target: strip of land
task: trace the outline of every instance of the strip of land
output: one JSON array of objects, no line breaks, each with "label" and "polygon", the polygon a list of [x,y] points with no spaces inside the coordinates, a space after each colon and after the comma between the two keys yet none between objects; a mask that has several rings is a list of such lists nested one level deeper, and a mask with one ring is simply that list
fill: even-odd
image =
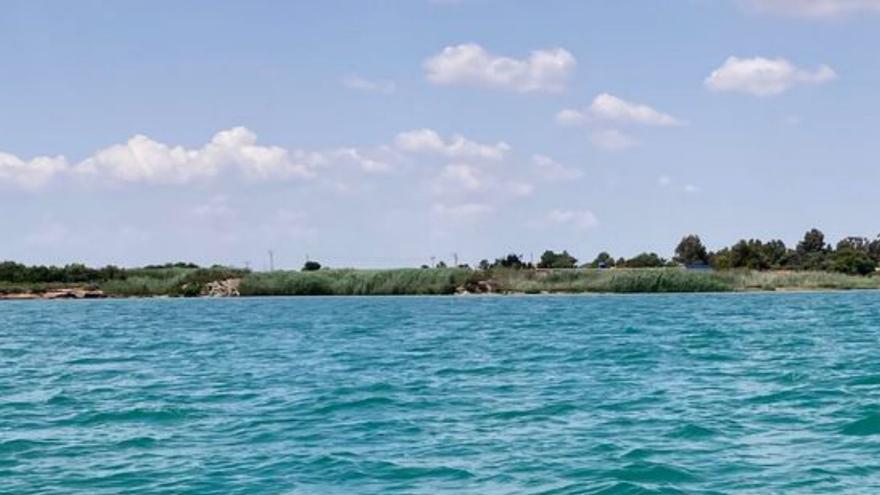
[{"label": "strip of land", "polygon": [[620,293],[665,293],[880,289],[880,275],[864,276],[815,271],[689,270],[685,268],[545,269],[521,269],[495,268],[484,270],[464,268],[440,268],[367,270],[355,269],[324,269],[313,271],[287,271],[257,272],[228,268],[163,267],[133,270],[125,275],[105,280],[53,283],[0,281],[0,299],[76,299],[110,297],[205,297],[292,296],[326,295],[330,296],[397,295]]}]

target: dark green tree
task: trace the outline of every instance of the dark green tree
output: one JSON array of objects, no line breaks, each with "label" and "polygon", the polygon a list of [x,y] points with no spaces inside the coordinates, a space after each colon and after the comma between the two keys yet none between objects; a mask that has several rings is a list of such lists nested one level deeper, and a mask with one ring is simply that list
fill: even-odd
[{"label": "dark green tree", "polygon": [[302,269],[302,271],[307,272],[312,271],[316,271],[321,270],[322,266],[319,262],[310,260],[306,261]]},{"label": "dark green tree", "polygon": [[578,260],[572,256],[565,250],[560,253],[556,253],[547,249],[542,255],[538,264],[538,268],[550,268],[559,269],[574,268]]},{"label": "dark green tree", "polygon": [[688,264],[695,264],[708,263],[709,259],[708,253],[699,236],[695,235],[690,235],[683,237],[675,250],[675,256],[674,260],[679,263]]},{"label": "dark green tree", "polygon": [[875,272],[877,266],[877,262],[871,258],[866,250],[861,250],[850,247],[846,247],[835,251],[831,256],[831,261],[830,266],[831,270],[853,275],[867,275]]},{"label": "dark green tree", "polygon": [[492,266],[496,267],[518,269],[526,268],[526,265],[523,261],[521,255],[511,253],[504,257],[496,259]]},{"label": "dark green tree", "polygon": [[868,252],[871,257],[880,265],[880,235],[878,235],[877,238],[872,241],[871,242],[868,247]]},{"label": "dark green tree", "polygon": [[624,263],[625,268],[656,268],[666,266],[667,261],[655,253],[651,252],[649,253],[641,253],[632,258],[628,259]]},{"label": "dark green tree", "polygon": [[595,259],[588,265],[592,268],[609,268],[615,266],[615,261],[613,257],[607,252],[603,252],[599,253]]},{"label": "dark green tree", "polygon": [[806,232],[802,241],[799,242],[796,248],[794,260],[797,268],[808,270],[824,270],[827,266],[829,249],[825,242],[823,233],[819,230],[814,228]]},{"label": "dark green tree", "polygon": [[749,240],[741,240],[730,248],[730,264],[732,268],[746,268],[756,270],[768,270],[772,264],[766,255],[765,248],[761,241],[756,239]]}]

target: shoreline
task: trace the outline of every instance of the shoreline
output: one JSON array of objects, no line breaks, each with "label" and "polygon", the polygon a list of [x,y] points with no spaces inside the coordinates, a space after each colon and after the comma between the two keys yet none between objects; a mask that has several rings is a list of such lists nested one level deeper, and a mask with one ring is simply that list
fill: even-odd
[{"label": "shoreline", "polygon": [[880,275],[860,276],[829,272],[803,271],[755,271],[743,270],[711,271],[680,268],[598,269],[501,269],[479,270],[460,268],[360,270],[356,269],[323,269],[316,271],[234,272],[226,270],[184,269],[144,272],[136,276],[68,283],[50,283],[23,282],[0,284],[0,300],[38,300],[149,297],[204,297],[213,298],[273,296],[491,295],[613,294],[727,293],[796,292],[862,290],[880,289]]},{"label": "shoreline", "polygon": [[202,295],[192,296],[148,295],[103,295],[84,297],[47,297],[38,293],[0,294],[0,301],[48,301],[143,300],[159,299],[178,300],[210,300],[296,298],[417,298],[421,297],[440,298],[494,298],[517,297],[585,297],[594,296],[697,295],[795,294],[851,293],[856,292],[880,292],[880,288],[811,288],[782,287],[771,289],[742,289],[722,291],[650,291],[634,292],[588,291],[520,292],[426,294],[413,293],[391,294],[302,294],[298,295],[282,294],[241,295],[231,296]]}]

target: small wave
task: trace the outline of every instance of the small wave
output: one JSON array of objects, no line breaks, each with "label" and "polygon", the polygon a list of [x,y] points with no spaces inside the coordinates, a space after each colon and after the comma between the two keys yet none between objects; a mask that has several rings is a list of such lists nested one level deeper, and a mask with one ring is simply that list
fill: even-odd
[{"label": "small wave", "polygon": [[149,437],[136,437],[117,442],[115,446],[118,448],[148,448],[154,446],[157,442],[155,438]]},{"label": "small wave", "polygon": [[696,481],[697,476],[682,468],[657,463],[645,462],[636,462],[617,470],[612,473],[614,477],[623,481],[655,483],[676,483]]},{"label": "small wave", "polygon": [[873,413],[865,417],[847,424],[841,429],[841,433],[845,435],[864,436],[880,434],[880,413]]},{"label": "small wave", "polygon": [[101,357],[79,358],[68,361],[67,364],[72,365],[86,366],[95,365],[112,364],[136,361],[136,357]]},{"label": "small wave", "polygon": [[76,403],[78,401],[74,398],[69,396],[62,393],[57,393],[48,399],[46,403],[49,405],[67,405]]},{"label": "small wave", "polygon": [[23,439],[14,439],[0,442],[0,454],[15,453],[25,452],[31,450],[46,446],[49,443],[45,442]]},{"label": "small wave", "polygon": [[853,386],[872,385],[876,385],[880,384],[880,375],[876,374],[872,375],[868,375],[855,378],[851,379],[848,384]]},{"label": "small wave", "polygon": [[576,406],[566,403],[538,407],[529,409],[511,410],[497,412],[486,415],[486,417],[490,418],[506,420],[530,417],[550,417],[561,416],[577,410]]},{"label": "small wave", "polygon": [[[618,482],[613,484],[601,487],[593,491],[587,492],[593,495],[658,495],[662,492],[644,487],[633,483],[625,482]],[[576,491],[570,493],[585,493],[582,491]]]},{"label": "small wave", "polygon": [[389,462],[382,462],[374,472],[379,477],[390,480],[409,480],[429,478],[440,478],[450,480],[460,480],[472,478],[474,474],[465,469],[443,466],[430,467],[424,466],[403,466]]},{"label": "small wave", "polygon": [[131,422],[158,423],[175,422],[190,418],[195,415],[194,411],[186,409],[174,408],[150,409],[142,408],[119,411],[93,413],[85,415],[78,415],[69,422],[75,425],[82,425],[107,424]]},{"label": "small wave", "polygon": [[708,438],[716,435],[718,433],[714,430],[709,428],[702,427],[696,424],[688,423],[667,435],[672,438],[693,439]]},{"label": "small wave", "polygon": [[349,401],[336,402],[322,406],[314,411],[315,414],[326,414],[343,411],[388,406],[397,404],[393,399],[385,397],[370,397],[367,398]]}]

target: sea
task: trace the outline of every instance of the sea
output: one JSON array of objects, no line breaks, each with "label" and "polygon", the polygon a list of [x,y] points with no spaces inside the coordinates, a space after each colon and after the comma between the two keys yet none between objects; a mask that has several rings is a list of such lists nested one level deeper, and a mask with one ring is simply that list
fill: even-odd
[{"label": "sea", "polygon": [[636,295],[250,298],[0,302],[0,494],[674,494],[880,494],[880,292]]}]

